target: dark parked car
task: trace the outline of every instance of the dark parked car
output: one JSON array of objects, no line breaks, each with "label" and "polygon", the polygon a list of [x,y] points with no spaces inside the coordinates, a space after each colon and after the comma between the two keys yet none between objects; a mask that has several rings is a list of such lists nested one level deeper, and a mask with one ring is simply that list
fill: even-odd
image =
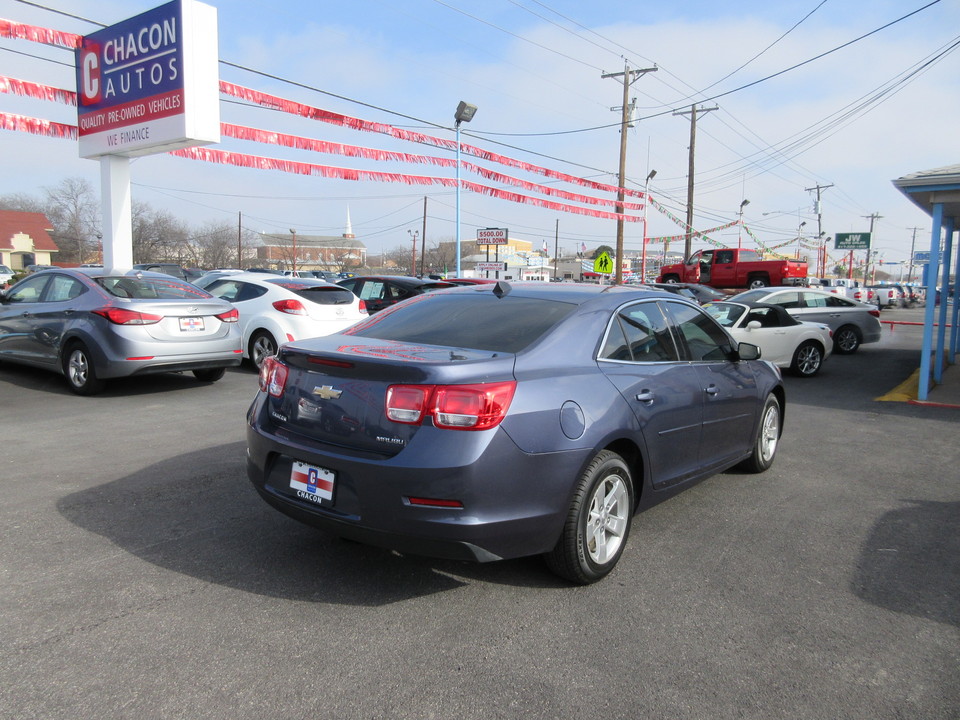
[{"label": "dark parked car", "polygon": [[237,309],[197,287],[164,274],[135,271],[120,274],[100,268],[54,269],[31,274],[0,295],[0,359],[53,370],[64,375],[72,392],[86,396],[102,390],[106,379],[153,373],[191,371],[201,382],[213,382],[224,376],[225,368],[239,365],[242,360]]},{"label": "dark parked car", "polygon": [[481,562],[543,553],[552,571],[576,583],[596,582],[614,568],[622,553],[635,512],[698,480],[739,464],[749,471],[762,472],[773,463],[783,423],[784,391],[777,367],[760,359],[757,346],[735,342],[700,306],[668,293],[619,286],[537,283],[513,285],[500,283],[425,294],[380,312],[340,334],[286,344],[262,365],[257,395],[247,415],[248,475],[263,499],[287,515],[346,538],[413,553]]},{"label": "dark parked car", "polygon": [[445,281],[425,280],[413,277],[385,275],[381,276],[358,276],[340,280],[338,284],[351,290],[356,295],[365,302],[367,310],[371,314],[403,300],[434,290],[451,288],[456,286]]}]

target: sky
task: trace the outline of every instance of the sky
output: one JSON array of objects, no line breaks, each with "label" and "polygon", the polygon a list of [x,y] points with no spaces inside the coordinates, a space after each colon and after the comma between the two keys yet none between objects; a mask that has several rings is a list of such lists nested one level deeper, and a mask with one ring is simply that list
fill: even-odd
[{"label": "sky", "polygon": [[[615,185],[619,166],[622,80],[604,74],[657,67],[637,78],[628,89],[639,119],[627,132],[626,187],[641,190],[650,171],[649,196],[668,212],[648,207],[648,237],[679,236],[686,209],[691,106],[718,109],[700,113],[696,127],[694,228],[705,231],[739,219],[768,247],[785,244],[781,252],[794,252],[793,238],[873,230],[873,248],[883,262],[907,261],[915,235],[917,249],[929,248],[930,218],[892,186],[891,179],[960,162],[958,71],[960,64],[960,3],[924,0],[770,0],[583,3],[579,0],[354,0],[346,4],[292,0],[209,0],[218,11],[220,79],[337,113],[452,140],[455,108],[461,99],[477,106],[475,119],[461,126],[462,141],[487,151],[578,177]],[[413,233],[423,234],[425,196],[427,243],[454,238],[456,191],[442,186],[331,179],[199,162],[167,155],[151,155],[132,162],[133,199],[170,211],[193,226],[229,222],[259,232],[341,235],[348,219],[370,254],[410,245]],[[616,244],[616,222],[464,191],[461,195],[461,236],[474,238],[477,228],[506,227],[512,236],[568,250]],[[99,189],[100,163],[79,158],[74,142],[0,129],[4,171],[0,176],[0,194],[40,194],[65,178],[84,177]],[[86,35],[163,3],[150,0],[0,0],[0,18]],[[367,148],[451,158],[450,151],[292,116],[220,96],[221,121]],[[75,90],[72,53],[21,40],[0,39],[0,75]],[[234,152],[391,173],[453,177],[451,168],[294,150],[224,137],[219,147]],[[77,110],[67,105],[0,93],[0,110],[75,125]],[[469,157],[470,161],[516,178],[584,194],[603,194]],[[755,247],[750,236],[733,226],[708,236],[722,245]],[[644,224],[627,222],[623,233],[626,251],[641,250]],[[465,173],[464,179],[529,195],[534,194]],[[815,211],[816,187],[821,186],[820,217]]]}]

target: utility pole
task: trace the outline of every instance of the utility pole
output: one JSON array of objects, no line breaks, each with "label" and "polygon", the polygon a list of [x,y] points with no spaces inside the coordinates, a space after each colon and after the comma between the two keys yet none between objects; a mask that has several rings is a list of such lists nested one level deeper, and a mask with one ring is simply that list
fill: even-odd
[{"label": "utility pole", "polygon": [[242,212],[238,212],[238,234],[237,238],[238,256],[238,260],[237,267],[242,270]]},{"label": "utility pole", "polygon": [[555,234],[555,249],[554,256],[553,277],[555,281],[557,278],[557,268],[559,260],[558,253],[559,231],[559,219],[556,219]]},{"label": "utility pole", "polygon": [[[627,130],[630,119],[631,104],[629,100],[629,88],[637,78],[649,72],[654,72],[659,69],[655,66],[651,68],[631,70],[626,63],[624,71],[619,73],[605,73],[601,75],[602,79],[614,77],[622,77],[623,87],[623,104],[621,108],[621,133],[617,201],[616,211],[619,216],[617,220],[616,255],[615,284],[622,284],[622,262],[624,251],[623,243],[624,223],[622,217],[623,213],[626,161],[627,137]],[[614,111],[618,108],[610,108]]]},{"label": "utility pole", "polygon": [[[818,238],[822,245],[818,254],[818,275],[821,277],[826,274],[826,255],[825,250],[826,242],[823,236],[821,202],[821,191],[833,187],[834,184],[823,186],[818,184],[813,188],[804,188],[808,192],[816,191],[816,197],[815,208],[818,224]],[[819,266],[823,265],[822,271]]]},{"label": "utility pole", "polygon": [[[870,231],[871,245],[873,242],[873,233],[875,220],[883,218],[876,211],[870,215],[862,217],[870,219]],[[867,251],[863,277],[864,285],[868,284],[868,274],[872,250],[873,249],[868,249]]]},{"label": "utility pole", "polygon": [[688,166],[688,188],[686,222],[686,229],[684,261],[692,255],[692,235],[694,199],[694,167],[696,132],[697,114],[718,110],[718,105],[711,108],[698,108],[695,103],[689,111],[676,111],[672,115],[690,115],[690,136]]},{"label": "utility pole", "polygon": [[922,228],[914,227],[912,228],[906,228],[913,231],[912,235],[910,256],[907,282],[912,282],[912,277],[914,269],[914,261],[915,243],[917,231]]}]

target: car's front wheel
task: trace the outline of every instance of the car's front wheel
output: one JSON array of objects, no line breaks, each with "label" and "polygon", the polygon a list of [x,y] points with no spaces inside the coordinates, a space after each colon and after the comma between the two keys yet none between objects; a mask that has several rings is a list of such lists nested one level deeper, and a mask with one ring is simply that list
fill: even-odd
[{"label": "car's front wheel", "polygon": [[772,466],[775,457],[781,430],[781,406],[775,395],[770,394],[765,401],[760,424],[751,455],[741,463],[741,469],[750,472],[757,473],[764,472]]},{"label": "car's front wheel", "polygon": [[856,328],[848,325],[838,329],[834,335],[834,342],[836,351],[841,354],[851,354],[857,351],[861,343],[860,335]]},{"label": "car's front wheel", "polygon": [[545,555],[548,567],[559,576],[576,583],[587,584],[600,580],[614,568],[621,556],[629,534],[634,508],[634,490],[630,470],[622,458],[615,453],[605,450],[597,454],[579,480],[560,538],[553,550]]},{"label": "car's front wheel", "polygon": [[278,345],[272,334],[265,330],[261,330],[254,333],[251,338],[249,348],[249,356],[254,365],[259,369],[266,358],[277,354]]},{"label": "car's front wheel", "polygon": [[802,377],[811,377],[817,374],[822,365],[823,357],[823,348],[817,343],[811,340],[803,343],[797,348],[792,359],[791,370],[796,374]]},{"label": "car's front wheel", "polygon": [[92,395],[102,391],[105,386],[105,382],[97,377],[92,359],[86,346],[78,342],[69,346],[63,356],[63,371],[71,391],[79,395],[86,396]]}]

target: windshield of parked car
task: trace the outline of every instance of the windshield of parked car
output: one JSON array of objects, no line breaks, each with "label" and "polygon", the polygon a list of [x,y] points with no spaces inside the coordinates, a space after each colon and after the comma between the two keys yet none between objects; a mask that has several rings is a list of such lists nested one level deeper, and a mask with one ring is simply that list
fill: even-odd
[{"label": "windshield of parked car", "polygon": [[741,305],[721,302],[707,304],[703,309],[709,314],[723,327],[732,327],[743,314],[746,308]]},{"label": "windshield of parked car", "polygon": [[128,276],[110,276],[95,278],[96,282],[108,292],[117,297],[139,299],[201,299],[212,298],[210,294],[196,286],[176,279],[171,276],[163,277]]},{"label": "windshield of parked car", "polygon": [[576,310],[576,304],[536,298],[509,296],[499,298],[489,291],[463,293],[431,293],[417,296],[403,303],[379,312],[346,331],[345,334],[407,343],[436,345],[497,352],[516,353],[532,345],[551,328]]}]

